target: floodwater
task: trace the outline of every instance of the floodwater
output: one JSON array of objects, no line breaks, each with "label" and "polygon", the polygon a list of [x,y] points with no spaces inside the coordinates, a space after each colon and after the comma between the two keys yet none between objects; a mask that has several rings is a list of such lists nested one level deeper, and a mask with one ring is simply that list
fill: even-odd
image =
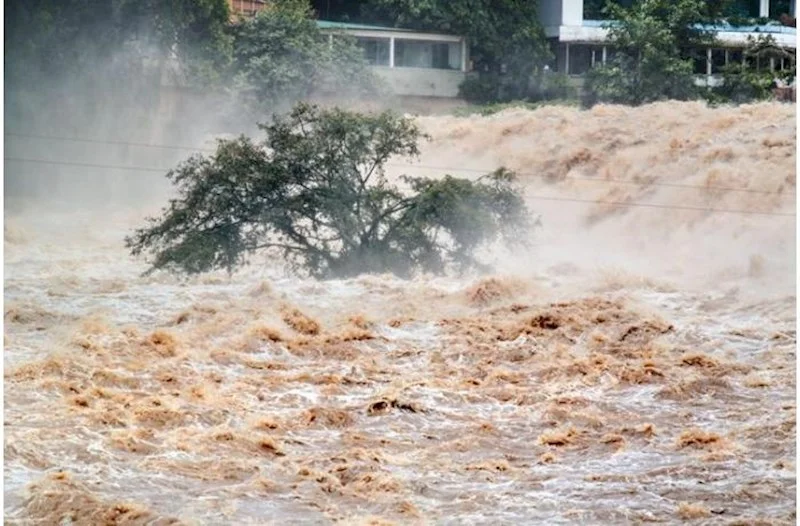
[{"label": "floodwater", "polygon": [[7,524],[578,524],[702,523],[707,524],[794,524],[796,503],[795,122],[793,105],[768,104],[712,109],[699,104],[670,102],[638,108],[599,106],[590,111],[556,107],[479,117],[428,117],[418,120],[432,138],[417,163],[391,166],[392,173],[476,175],[501,164],[517,170],[541,225],[523,253],[493,252],[494,275],[400,280],[386,275],[323,283],[290,276],[271,260],[230,277],[213,274],[182,281],[168,275],[139,276],[146,266],[126,254],[121,242],[155,203],[61,209],[29,203],[5,212],[5,420],[4,513]]}]

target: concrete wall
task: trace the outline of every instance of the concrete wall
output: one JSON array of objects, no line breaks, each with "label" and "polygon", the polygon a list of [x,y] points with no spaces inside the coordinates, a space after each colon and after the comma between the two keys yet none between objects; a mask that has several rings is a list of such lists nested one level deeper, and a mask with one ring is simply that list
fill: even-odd
[{"label": "concrete wall", "polygon": [[[771,32],[737,31],[717,31],[715,34],[720,46],[735,47],[743,47],[747,45],[748,36],[756,38],[760,35],[770,35],[775,39],[778,46],[788,49],[796,49],[797,42],[796,29],[777,26],[771,26]],[[558,36],[560,42],[589,43],[604,43],[608,36],[608,31],[605,27],[591,26],[579,26],[565,25],[560,28]]]},{"label": "concrete wall", "polygon": [[545,0],[539,2],[539,19],[543,26],[548,27],[556,27],[561,25],[562,13],[562,0]]},{"label": "concrete wall", "polygon": [[539,19],[544,27],[546,37],[555,37],[559,36],[559,27],[564,26],[581,26],[583,22],[583,0],[542,0],[539,4]]},{"label": "concrete wall", "polygon": [[390,90],[394,95],[423,97],[457,97],[459,85],[466,79],[466,73],[461,71],[423,68],[410,68],[402,67],[392,68],[376,66],[372,70],[387,83]]},{"label": "concrete wall", "polygon": [[562,21],[561,25],[572,26],[580,26],[583,22],[583,0],[561,0],[562,6]]}]

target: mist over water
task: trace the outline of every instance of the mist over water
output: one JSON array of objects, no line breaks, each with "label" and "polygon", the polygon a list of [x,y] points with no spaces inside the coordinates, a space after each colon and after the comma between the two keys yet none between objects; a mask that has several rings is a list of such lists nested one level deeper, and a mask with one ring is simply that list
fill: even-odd
[{"label": "mist over water", "polygon": [[[389,174],[476,176],[502,165],[518,172],[531,209],[542,218],[527,250],[489,253],[497,271],[492,276],[426,277],[405,281],[386,275],[325,282],[294,278],[276,260],[254,265],[231,277],[213,274],[182,280],[163,274],[141,277],[146,265],[125,253],[123,237],[166,203],[170,190],[161,173],[6,162],[5,261],[5,519],[10,524],[86,524],[479,523],[613,524],[700,519],[720,523],[795,523],[795,318],[796,138],[794,105],[772,104],[711,108],[699,103],[666,102],[637,108],[598,106],[588,111],[562,107],[507,111],[488,117],[428,116],[417,120],[431,138],[418,161],[394,160]],[[6,156],[140,167],[171,167],[189,151],[6,137]],[[74,130],[71,136],[207,148],[214,123],[185,117],[202,110],[201,104],[159,113],[147,126]],[[114,114],[97,109],[109,124]]]}]

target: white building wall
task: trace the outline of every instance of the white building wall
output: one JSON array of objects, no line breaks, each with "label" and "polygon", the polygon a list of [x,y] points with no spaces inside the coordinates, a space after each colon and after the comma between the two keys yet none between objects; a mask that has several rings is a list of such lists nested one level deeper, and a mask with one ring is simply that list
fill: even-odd
[{"label": "white building wall", "polygon": [[[459,85],[466,79],[469,61],[468,45],[465,39],[459,36],[424,33],[402,30],[347,29],[330,31],[331,36],[339,33],[358,37],[382,39],[389,42],[389,65],[372,65],[372,69],[386,84],[391,94],[402,96],[439,98],[457,98],[459,94]],[[400,41],[421,42],[438,42],[450,44],[448,51],[450,66],[458,69],[442,69],[427,67],[416,67],[400,66],[396,51]],[[430,49],[417,49],[412,61],[417,65],[430,62]]]},{"label": "white building wall", "polygon": [[[786,32],[776,33],[753,33],[734,31],[718,31],[715,35],[721,46],[726,47],[743,47],[747,45],[747,37],[750,36],[756,38],[760,35],[771,35],[775,40],[777,45],[783,48],[790,49],[796,49],[797,43],[797,37],[795,33],[790,33],[787,28]],[[606,41],[608,34],[608,30],[602,27],[574,26],[561,26],[558,36],[561,43],[602,43]]]},{"label": "white building wall", "polygon": [[583,0],[561,0],[562,8],[562,25],[573,26],[580,26],[583,22]]},{"label": "white building wall", "polygon": [[373,71],[388,84],[389,88],[394,95],[425,97],[442,97],[451,98],[458,97],[459,91],[459,85],[466,79],[466,72],[461,71],[426,68],[399,67],[395,68],[373,66]]}]

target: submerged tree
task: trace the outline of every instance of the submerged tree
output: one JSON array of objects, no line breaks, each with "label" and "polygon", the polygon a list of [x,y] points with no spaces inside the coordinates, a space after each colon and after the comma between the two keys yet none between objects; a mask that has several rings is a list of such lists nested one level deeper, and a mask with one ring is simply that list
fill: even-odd
[{"label": "submerged tree", "polygon": [[220,143],[214,156],[194,156],[168,174],[180,193],[162,213],[125,241],[134,255],[149,253],[151,270],[164,269],[192,274],[222,268],[231,272],[259,250],[277,250],[289,264],[318,278],[343,277],[372,272],[391,272],[404,277],[419,271],[439,273],[451,268],[460,271],[480,266],[475,250],[499,239],[509,243],[523,243],[530,218],[522,198],[514,186],[514,174],[502,168],[473,182],[449,176],[439,179],[403,177],[404,189],[389,182],[383,169],[391,156],[416,156],[421,133],[412,121],[387,113],[367,115],[300,104],[286,118],[275,117],[270,125],[261,125],[267,139],[259,143],[245,137]]}]

